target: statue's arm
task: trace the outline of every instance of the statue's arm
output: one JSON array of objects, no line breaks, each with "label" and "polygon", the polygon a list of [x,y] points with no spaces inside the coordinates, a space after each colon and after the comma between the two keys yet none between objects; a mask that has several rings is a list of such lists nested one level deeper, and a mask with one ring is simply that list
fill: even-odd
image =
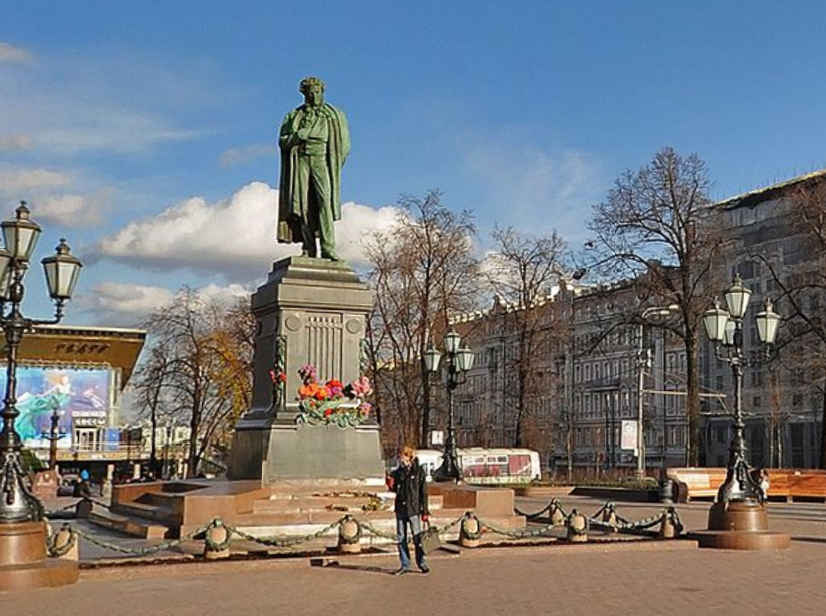
[{"label": "statue's arm", "polygon": [[279,145],[282,150],[288,150],[299,144],[302,139],[300,135],[300,130],[297,122],[296,121],[296,111],[294,110],[286,116],[280,130]]}]

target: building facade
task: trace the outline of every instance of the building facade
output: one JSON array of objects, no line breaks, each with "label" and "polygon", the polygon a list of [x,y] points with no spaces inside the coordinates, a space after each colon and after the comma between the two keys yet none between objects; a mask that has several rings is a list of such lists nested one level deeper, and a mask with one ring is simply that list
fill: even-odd
[{"label": "building facade", "polygon": [[[591,288],[568,283],[534,306],[538,342],[530,362],[529,390],[521,399],[521,444],[539,450],[548,471],[628,472],[637,465],[637,450],[623,437],[642,411],[646,470],[651,474],[670,466],[686,466],[689,435],[685,407],[686,359],[682,341],[657,324],[659,319],[669,319],[668,310],[655,311],[654,318],[641,319],[651,302],[641,300],[633,280],[612,286]],[[826,183],[826,170],[714,204],[722,217],[722,234],[712,279],[732,281],[736,273],[753,293],[744,328],[744,349],[760,352],[754,317],[767,297],[775,300],[775,309],[785,317],[777,356],[770,362],[756,362],[746,368],[742,398],[751,463],[757,466],[810,467],[818,465],[822,443],[822,419],[826,403],[826,349],[822,343],[798,336],[804,329],[791,307],[789,289],[812,280],[810,287],[794,296],[797,307],[817,318],[826,304],[826,266],[823,251],[814,249],[795,220],[800,214],[793,206],[803,187]],[[456,391],[456,429],[458,446],[517,446],[517,371],[525,355],[521,352],[519,315],[525,308],[505,305],[497,300],[489,310],[456,318],[454,325],[475,353],[476,360],[464,383]],[[732,429],[732,376],[729,364],[716,358],[714,346],[702,335],[700,351],[701,409],[700,460],[709,467],[726,465]],[[705,289],[709,296],[726,292],[722,289]]]}]

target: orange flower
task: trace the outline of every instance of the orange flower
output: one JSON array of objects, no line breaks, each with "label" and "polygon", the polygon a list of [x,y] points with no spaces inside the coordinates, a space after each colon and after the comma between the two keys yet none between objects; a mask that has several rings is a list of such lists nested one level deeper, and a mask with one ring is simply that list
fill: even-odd
[{"label": "orange flower", "polygon": [[313,397],[314,393],[314,384],[305,384],[300,386],[298,392],[300,398],[308,398]]}]

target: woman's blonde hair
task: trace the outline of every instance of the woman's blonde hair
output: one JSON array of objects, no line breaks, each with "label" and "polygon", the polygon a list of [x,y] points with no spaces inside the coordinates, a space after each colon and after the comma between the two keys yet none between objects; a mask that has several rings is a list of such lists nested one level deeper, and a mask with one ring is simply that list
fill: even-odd
[{"label": "woman's blonde hair", "polygon": [[400,452],[402,457],[413,458],[415,457],[415,450],[411,445],[406,445],[402,447]]}]

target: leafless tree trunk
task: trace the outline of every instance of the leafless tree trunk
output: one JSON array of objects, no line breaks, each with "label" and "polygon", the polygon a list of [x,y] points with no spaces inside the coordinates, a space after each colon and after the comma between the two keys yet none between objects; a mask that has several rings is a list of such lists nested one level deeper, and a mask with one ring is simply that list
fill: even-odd
[{"label": "leafless tree trunk", "polygon": [[596,205],[588,228],[596,235],[593,244],[600,252],[600,256],[616,267],[615,272],[637,280],[641,291],[655,302],[679,307],[680,321],[671,330],[683,340],[687,363],[687,386],[686,411],[689,427],[689,465],[698,464],[700,434],[699,370],[698,353],[701,316],[708,306],[709,298],[703,290],[712,286],[709,279],[713,256],[719,237],[714,231],[715,214],[707,194],[709,183],[704,162],[694,154],[684,158],[670,148],[665,148],[655,154],[651,162],[636,172],[629,171],[619,178],[603,203]]},{"label": "leafless tree trunk", "polygon": [[149,418],[151,426],[150,449],[150,472],[153,477],[159,477],[157,449],[157,432],[159,424],[159,418],[169,414],[169,401],[166,397],[166,390],[171,379],[169,368],[170,358],[165,348],[160,346],[153,346],[149,351],[149,358],[142,363],[136,371],[130,384],[134,392],[140,416]]},{"label": "leafless tree trunk", "polygon": [[504,329],[512,335],[510,359],[502,358],[506,363],[506,372],[515,376],[514,383],[508,397],[514,401],[512,408],[515,426],[512,446],[517,447],[527,446],[526,435],[527,424],[535,423],[536,406],[551,393],[538,382],[538,373],[553,370],[553,354],[547,351],[558,343],[555,313],[549,305],[553,285],[557,284],[565,267],[563,263],[565,244],[555,231],[545,237],[527,237],[510,228],[498,228],[493,231],[494,252],[488,256],[485,269],[487,277],[495,293],[514,309],[505,311],[502,315]]}]

